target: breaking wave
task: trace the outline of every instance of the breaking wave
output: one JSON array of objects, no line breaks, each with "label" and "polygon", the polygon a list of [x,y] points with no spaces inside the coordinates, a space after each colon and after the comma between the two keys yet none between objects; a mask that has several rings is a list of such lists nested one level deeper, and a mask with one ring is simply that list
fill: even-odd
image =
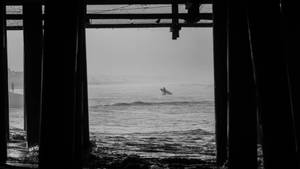
[{"label": "breaking wave", "polygon": [[108,105],[103,105],[106,106],[147,106],[164,105],[184,105],[201,104],[210,104],[214,103],[211,101],[207,101],[208,100],[204,101],[181,101],[165,102],[148,102],[138,101],[126,103],[116,103]]}]

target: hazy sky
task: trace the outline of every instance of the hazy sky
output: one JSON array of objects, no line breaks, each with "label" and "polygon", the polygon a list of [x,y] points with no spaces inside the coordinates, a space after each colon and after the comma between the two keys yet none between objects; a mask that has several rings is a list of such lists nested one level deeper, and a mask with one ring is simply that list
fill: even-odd
[{"label": "hazy sky", "polygon": [[[177,40],[171,40],[171,34],[168,29],[156,29],[87,29],[87,44],[88,66],[88,73],[92,75],[111,75],[118,76],[122,75],[127,76],[144,76],[155,77],[162,76],[174,79],[200,81],[207,81],[212,82],[213,78],[213,56],[212,33],[211,28],[183,28],[180,32],[180,38]],[[18,31],[8,31],[8,43],[9,67],[13,70],[19,71],[23,69],[23,45],[22,32]]]}]

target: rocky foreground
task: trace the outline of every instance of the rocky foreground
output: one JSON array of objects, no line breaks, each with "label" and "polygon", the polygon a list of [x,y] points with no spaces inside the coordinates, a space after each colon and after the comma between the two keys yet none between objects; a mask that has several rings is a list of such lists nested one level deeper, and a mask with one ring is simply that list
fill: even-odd
[{"label": "rocky foreground", "polygon": [[[117,152],[111,152],[97,144],[97,140],[91,140],[91,151],[89,160],[86,164],[86,167],[92,169],[143,169],[216,169],[214,160],[212,159],[200,160],[202,159],[192,159],[180,157],[151,158],[147,158],[136,154],[129,154]],[[10,165],[17,166],[21,166],[31,168],[38,168],[38,146],[27,148],[25,132],[23,130],[15,128],[11,130],[10,141],[8,145],[8,157],[9,155],[8,164]]]},{"label": "rocky foreground", "polygon": [[[226,169],[226,166],[220,167],[216,167],[214,158],[202,158],[202,159],[178,157],[174,156],[164,157],[145,157],[138,154],[134,154],[122,153],[114,151],[106,151],[110,149],[99,146],[98,140],[92,139],[91,144],[91,149],[89,161],[85,164],[86,168],[93,169]],[[18,168],[18,166],[30,168],[38,168],[38,146],[27,148],[26,137],[23,130],[17,129],[12,129],[11,132],[9,145],[8,150],[9,159],[8,160],[8,164],[15,167],[5,166],[5,169]],[[261,167],[262,163],[261,158],[259,158],[259,164]],[[211,155],[211,150],[209,152]],[[261,152],[259,154],[261,157]]]}]

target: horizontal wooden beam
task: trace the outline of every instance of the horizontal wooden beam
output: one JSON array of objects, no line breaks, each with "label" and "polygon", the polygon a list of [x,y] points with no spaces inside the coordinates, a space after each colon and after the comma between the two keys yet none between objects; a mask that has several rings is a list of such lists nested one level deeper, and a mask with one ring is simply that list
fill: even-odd
[{"label": "horizontal wooden beam", "polygon": [[[164,28],[171,27],[172,25],[171,23],[163,24],[149,24],[145,23],[147,24],[90,24],[85,27],[88,28]],[[198,23],[196,24],[179,24],[179,27],[199,27],[197,28],[206,27],[211,27],[214,25],[211,23]]]},{"label": "horizontal wooden beam", "polygon": [[[171,22],[170,24],[88,24],[87,23],[86,28],[90,29],[95,28],[93,29],[111,28],[167,28],[172,26]],[[191,27],[200,28],[209,28],[213,26],[213,24],[211,23],[197,23],[195,24],[179,24],[180,27],[188,27],[193,28]],[[7,26],[7,30],[23,30],[23,26]]]},{"label": "horizontal wooden beam", "polygon": [[[160,13],[161,14],[155,13],[157,14],[87,14],[86,17],[88,19],[172,19],[173,15],[172,14]],[[6,17],[9,20],[21,20],[23,19],[23,15],[21,14],[7,14]],[[197,17],[201,19],[209,20],[213,20],[212,13],[200,13]],[[178,14],[179,19],[185,19],[189,17],[189,15],[184,13],[180,13],[182,14]],[[44,16],[43,17],[44,19]]]},{"label": "horizontal wooden beam", "polygon": [[[172,2],[172,0],[87,0],[87,3],[90,4],[95,4],[109,5],[113,4],[117,5],[128,4],[171,4]],[[195,2],[198,2],[202,4],[212,4],[212,0],[195,0]],[[186,0],[178,0],[177,2],[180,4],[184,4],[188,1]]]},{"label": "horizontal wooden beam", "polygon": [[[137,5],[156,4],[171,4],[172,2],[172,0],[87,0],[87,4],[92,5],[132,5],[136,4]],[[43,1],[41,0],[2,0],[8,5],[20,5],[28,3],[43,3]],[[195,1],[200,3],[203,4],[212,4],[212,0],[195,0]],[[186,0],[178,0],[178,3],[180,4],[184,4],[188,1]]]},{"label": "horizontal wooden beam", "polygon": [[[90,19],[172,19],[173,15],[171,14],[161,14],[155,13],[157,14],[87,14],[87,18]],[[201,13],[196,17],[203,19],[212,20],[212,13]],[[178,14],[178,18],[183,19],[185,19],[189,17],[189,16],[190,15],[181,13],[182,14]]]}]

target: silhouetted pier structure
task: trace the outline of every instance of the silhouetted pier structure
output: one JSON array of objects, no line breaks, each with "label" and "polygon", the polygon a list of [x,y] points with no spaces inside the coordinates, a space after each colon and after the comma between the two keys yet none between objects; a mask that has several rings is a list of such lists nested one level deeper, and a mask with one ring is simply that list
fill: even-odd
[{"label": "silhouetted pier structure", "polygon": [[[264,165],[266,169],[295,169],[300,167],[299,163],[300,153],[299,149],[300,137],[299,109],[296,100],[299,96],[298,83],[298,64],[299,49],[297,41],[299,41],[299,27],[297,23],[297,17],[296,2],[274,0],[264,1],[254,0],[248,1],[226,0],[80,0],[67,0],[57,2],[53,0],[40,1],[36,0],[1,0],[0,5],[0,133],[0,164],[6,163],[7,157],[8,125],[8,96],[6,30],[24,30],[24,64],[25,126],[29,145],[40,145],[39,168],[82,168],[89,152],[89,140],[87,86],[85,28],[139,28],[170,27],[173,39],[178,38],[181,27],[212,27],[214,38],[214,58],[215,98],[217,165],[221,166],[227,162],[230,169],[252,169],[257,168],[257,130],[258,126],[262,128],[262,143],[264,158]],[[85,7],[94,5],[104,6],[111,5],[170,5],[170,12],[156,13],[100,13]],[[22,7],[22,12],[12,13],[5,12],[5,6],[14,7]],[[178,7],[187,3],[192,3],[189,12],[182,13]],[[115,20],[126,19],[126,23],[102,23],[98,20]],[[204,12],[199,9],[199,5],[212,5],[213,11]],[[168,20],[163,22],[155,22],[158,18]],[[131,20],[143,20],[144,22],[131,22]]]}]

